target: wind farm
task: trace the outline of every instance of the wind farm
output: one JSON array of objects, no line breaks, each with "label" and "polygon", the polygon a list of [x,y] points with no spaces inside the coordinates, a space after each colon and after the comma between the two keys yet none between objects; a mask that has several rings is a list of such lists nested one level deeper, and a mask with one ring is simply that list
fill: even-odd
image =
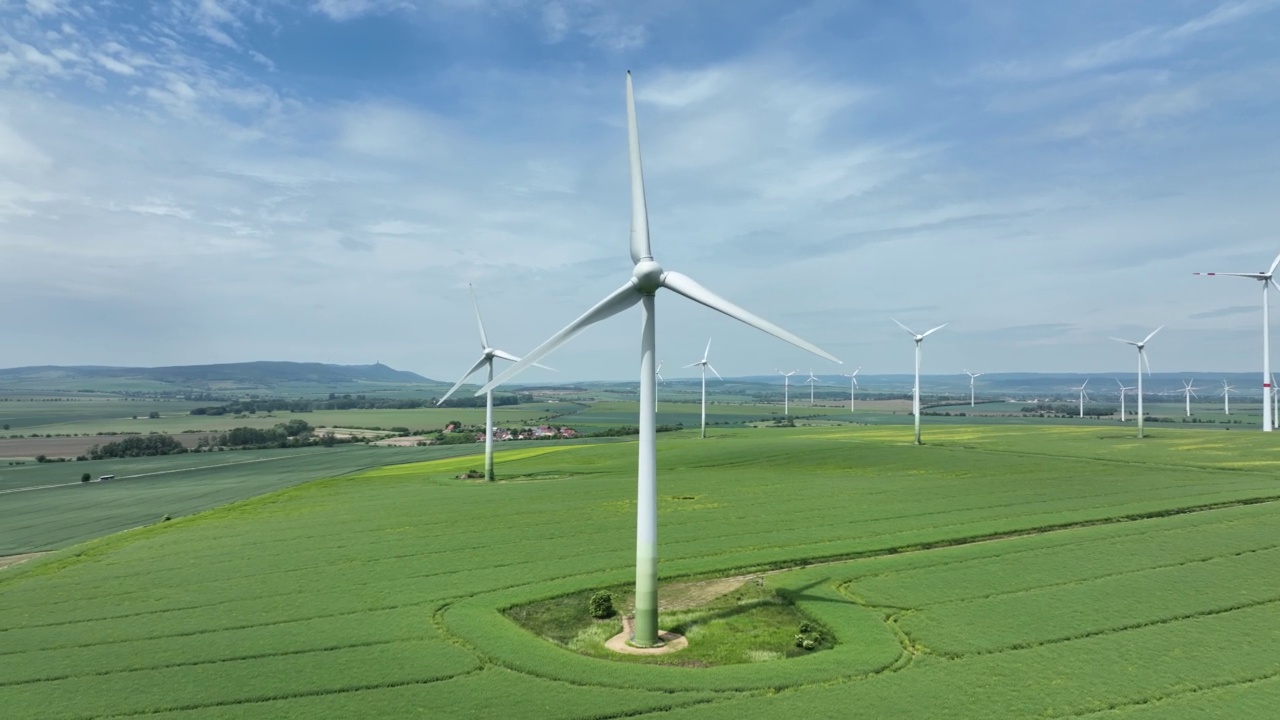
[{"label": "wind farm", "polygon": [[386,2],[72,4],[0,2],[0,253],[11,299],[0,379],[0,709],[4,720],[311,718],[750,720],[759,718],[1060,719],[1270,718],[1280,701],[1280,547],[1280,393],[1270,364],[1270,289],[1279,289],[1274,188],[1280,177],[1274,2],[1083,3],[894,7],[873,3],[698,4]]}]

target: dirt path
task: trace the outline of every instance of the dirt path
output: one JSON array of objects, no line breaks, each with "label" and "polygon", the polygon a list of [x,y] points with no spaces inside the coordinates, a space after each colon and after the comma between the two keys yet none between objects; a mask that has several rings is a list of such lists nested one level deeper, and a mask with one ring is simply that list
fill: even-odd
[{"label": "dirt path", "polygon": [[46,554],[45,552],[31,553],[6,556],[0,556],[0,570]]}]

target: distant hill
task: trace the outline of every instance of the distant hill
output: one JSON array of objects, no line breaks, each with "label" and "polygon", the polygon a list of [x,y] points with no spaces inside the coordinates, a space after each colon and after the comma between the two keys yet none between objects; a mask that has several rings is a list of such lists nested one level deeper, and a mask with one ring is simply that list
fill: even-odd
[{"label": "distant hill", "polygon": [[251,362],[147,368],[88,366],[41,366],[0,369],[0,383],[16,383],[49,382],[61,384],[77,381],[125,380],[162,383],[185,387],[229,384],[237,386],[262,387],[302,383],[311,384],[340,383],[437,384],[436,382],[412,372],[393,369],[380,363],[369,365],[345,365],[276,361]]}]

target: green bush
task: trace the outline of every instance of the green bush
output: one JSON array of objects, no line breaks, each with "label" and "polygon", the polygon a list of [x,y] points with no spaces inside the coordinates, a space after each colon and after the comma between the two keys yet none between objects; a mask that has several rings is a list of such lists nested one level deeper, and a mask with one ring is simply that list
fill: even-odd
[{"label": "green bush", "polygon": [[612,617],[616,612],[612,602],[613,598],[610,592],[602,590],[596,592],[590,597],[588,605],[589,613],[593,618],[602,619]]},{"label": "green bush", "polygon": [[83,482],[89,482],[91,479],[91,474],[86,472],[81,474],[80,481]]}]

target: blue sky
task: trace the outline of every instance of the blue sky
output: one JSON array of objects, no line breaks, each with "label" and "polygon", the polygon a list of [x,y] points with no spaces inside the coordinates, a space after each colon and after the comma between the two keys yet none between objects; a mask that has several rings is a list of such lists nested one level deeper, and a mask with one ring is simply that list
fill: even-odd
[{"label": "blue sky", "polygon": [[[1154,369],[1246,371],[1260,367],[1258,283],[1190,275],[1197,270],[1256,271],[1280,252],[1280,3],[1273,0],[1122,2],[524,2],[519,0],[107,3],[0,0],[0,270],[9,296],[4,364],[157,365],[271,359],[388,364],[449,380],[468,367],[478,347],[465,286],[474,282],[493,344],[516,354],[529,350],[629,277],[624,71],[634,71],[653,241],[658,260],[845,359],[841,369],[669,294],[659,296],[659,355],[669,368],[697,360],[708,335],[715,338],[712,361],[723,374],[760,374],[780,368],[908,372],[912,343],[889,318],[922,328],[952,323],[926,343],[925,372],[998,371],[1095,372],[1130,368],[1132,351],[1109,340],[1168,326],[1151,348]],[[634,311],[593,328],[549,359],[561,380],[635,377],[639,318]]]}]

